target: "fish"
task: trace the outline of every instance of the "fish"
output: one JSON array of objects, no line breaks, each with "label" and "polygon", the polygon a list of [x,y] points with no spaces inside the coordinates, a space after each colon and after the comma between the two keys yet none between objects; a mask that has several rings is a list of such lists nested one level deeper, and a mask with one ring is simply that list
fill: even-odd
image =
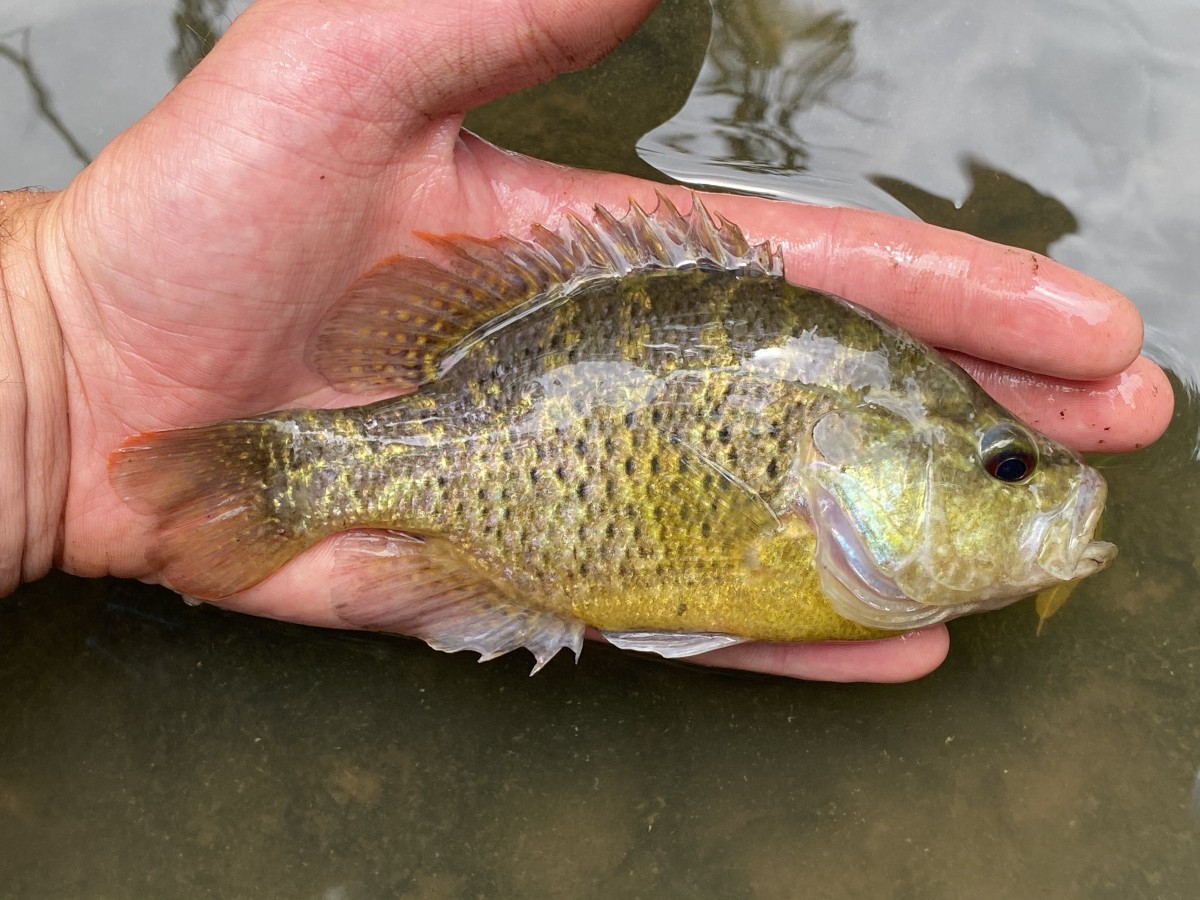
[{"label": "fish", "polygon": [[632,201],[623,216],[597,204],[591,222],[569,212],[555,231],[535,223],[527,237],[425,236],[430,254],[387,258],[353,282],[316,329],[304,352],[311,367],[340,391],[388,398],[341,409],[297,409],[126,438],[110,455],[110,483],[127,505],[154,521],[148,552],[166,585],[190,598],[218,602],[256,585],[325,538],[342,534],[333,575],[335,614],[345,626],[417,636],[441,651],[475,650],[483,660],[526,647],[540,668],[565,647],[578,656],[588,627],[620,647],[681,658],[746,641],[801,642],[875,639],[983,611],[1089,576],[1109,565],[1117,548],[1094,537],[1106,496],[1105,480],[1070,449],[1029,427],[994,401],[953,361],[863,307],[788,279],[778,246],[750,242],[740,227],[708,212],[696,194],[686,215],[661,193],[652,213]]}]

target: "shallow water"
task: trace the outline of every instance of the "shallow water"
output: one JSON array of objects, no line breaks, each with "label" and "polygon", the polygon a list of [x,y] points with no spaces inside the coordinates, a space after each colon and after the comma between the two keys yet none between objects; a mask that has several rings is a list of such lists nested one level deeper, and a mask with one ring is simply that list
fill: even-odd
[{"label": "shallow water", "polygon": [[[0,605],[0,896],[577,897],[1196,897],[1200,874],[1200,471],[1194,459],[1200,407],[1187,393],[1166,439],[1140,454],[1102,460],[1112,491],[1105,535],[1123,548],[1112,570],[1082,586],[1037,638],[1030,604],[954,623],[951,658],[935,675],[909,686],[834,686],[721,674],[589,646],[579,666],[560,658],[534,680],[522,654],[477,667],[470,655],[443,656],[410,641],[317,631],[182,605],[171,593],[133,583],[48,577]],[[1115,284],[1143,307],[1154,351],[1187,380],[1200,370],[1195,251],[1200,241],[1194,149],[1200,145],[1200,13],[1187,1],[972,4],[723,2],[711,31],[704,3],[672,0],[607,67],[558,80],[476,114],[471,124],[496,142],[561,161],[758,191],[889,209],[1040,250]],[[221,2],[43,2],[34,13],[1,0],[0,167],[5,183],[57,186],[168,89],[194,49],[200,18],[178,29],[175,13],[202,13],[221,24]]]}]

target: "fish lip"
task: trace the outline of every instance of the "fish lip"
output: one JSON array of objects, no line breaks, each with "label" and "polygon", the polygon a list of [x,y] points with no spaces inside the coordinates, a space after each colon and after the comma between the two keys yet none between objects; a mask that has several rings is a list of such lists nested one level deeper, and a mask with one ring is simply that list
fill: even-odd
[{"label": "fish lip", "polygon": [[1118,549],[1114,544],[1104,541],[1090,541],[1084,549],[1071,576],[1072,580],[1084,578],[1096,573],[1107,567],[1117,555]]},{"label": "fish lip", "polygon": [[1087,577],[1106,568],[1117,556],[1117,547],[1109,542],[1095,539],[1095,533],[1105,506],[1107,495],[1107,484],[1098,471],[1088,468],[1080,482],[1072,527],[1076,536],[1072,547],[1075,563],[1072,572],[1063,580],[1073,580]]}]

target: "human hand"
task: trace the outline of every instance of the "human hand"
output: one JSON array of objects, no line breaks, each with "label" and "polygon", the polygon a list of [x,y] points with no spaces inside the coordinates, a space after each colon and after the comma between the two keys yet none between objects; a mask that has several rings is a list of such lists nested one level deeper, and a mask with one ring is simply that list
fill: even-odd
[{"label": "human hand", "polygon": [[[118,138],[64,192],[35,198],[10,196],[2,265],[14,335],[0,356],[19,348],[26,390],[19,403],[26,426],[17,434],[0,408],[0,437],[25,464],[25,478],[1,485],[28,513],[0,530],[0,593],[56,564],[81,575],[111,574],[154,581],[152,522],[127,508],[109,486],[106,464],[111,449],[131,433],[189,426],[288,407],[345,405],[365,398],[338,393],[306,365],[303,350],[321,318],[350,281],[386,255],[423,252],[414,232],[525,235],[531,223],[555,224],[568,209],[586,216],[594,203],[623,210],[631,197],[649,209],[656,185],[623,176],[569,169],[503,152],[460,130],[462,116],[471,107],[601,57],[641,22],[654,0],[479,4],[463,0],[434,4],[383,0],[261,0],[240,17],[210,55],[143,120]],[[868,305],[934,344],[960,352],[965,365],[1001,402],[1042,430],[1081,449],[1125,450],[1154,440],[1169,420],[1172,394],[1161,370],[1137,355],[1142,331],[1135,309],[1114,291],[1039,256],[881,214],[712,195],[704,201],[758,239],[780,243],[791,279]],[[902,639],[846,645],[740,645],[695,660],[809,678],[893,681],[924,675],[945,657],[947,634],[941,626]],[[340,625],[331,607],[336,537],[221,605],[251,613],[319,625]],[[689,202],[682,189],[662,189],[684,209]]]}]

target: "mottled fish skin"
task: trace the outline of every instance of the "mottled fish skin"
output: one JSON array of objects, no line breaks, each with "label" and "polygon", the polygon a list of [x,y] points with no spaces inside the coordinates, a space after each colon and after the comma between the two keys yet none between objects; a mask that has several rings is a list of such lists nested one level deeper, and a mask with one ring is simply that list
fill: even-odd
[{"label": "mottled fish skin", "polygon": [[[350,563],[370,601],[344,600],[338,609],[349,623],[415,633],[448,650],[468,647],[489,655],[526,644],[542,662],[586,625],[617,633],[708,634],[781,641],[858,639],[1018,599],[1032,581],[1005,582],[1004,529],[1030,516],[1071,520],[1060,540],[1087,545],[1099,511],[1066,509],[1085,468],[1071,452],[1022,428],[955,365],[894,327],[841,299],[789,283],[770,248],[751,248],[729,222],[718,230],[698,206],[688,218],[661,206],[652,221],[638,209],[624,226],[602,209],[597,229],[573,222],[562,237],[543,231],[537,241],[442,242],[467,262],[443,269],[421,261],[393,260],[366,277],[316,340],[313,363],[343,388],[417,390],[394,399],[342,410],[295,410],[183,432],[133,437],[113,456],[113,481],[124,498],[159,517],[167,579],[185,594],[217,599],[252,585],[301,550],[334,533],[377,528],[409,535],[412,541]],[[1019,490],[982,471],[979,435],[1008,427],[1037,459],[1039,490]],[[857,617],[858,598],[829,583],[847,556],[869,557],[866,594],[881,594],[887,610]],[[450,609],[467,622],[472,610],[534,619],[500,641],[444,624]],[[389,579],[428,601],[420,625],[405,617],[406,590],[380,601]],[[536,650],[532,633],[546,633],[544,612],[575,634]],[[839,506],[840,545],[834,546],[815,500]],[[679,262],[666,250],[621,249],[673,238],[696,258]],[[257,547],[259,563],[217,565],[240,547]],[[982,542],[962,553],[950,532],[972,528]],[[872,459],[870,446],[891,447],[891,456]],[[234,542],[228,522],[247,522]],[[889,591],[904,591],[893,612]]]}]

